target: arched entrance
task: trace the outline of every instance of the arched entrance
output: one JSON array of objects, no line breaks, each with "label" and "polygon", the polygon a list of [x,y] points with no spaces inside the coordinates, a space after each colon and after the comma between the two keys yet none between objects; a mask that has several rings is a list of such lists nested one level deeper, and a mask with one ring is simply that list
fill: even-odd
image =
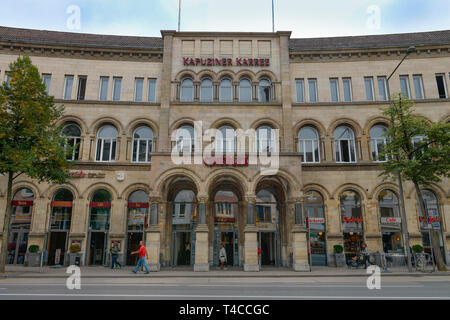
[{"label": "arched entrance", "polygon": [[89,229],[89,238],[88,265],[104,265],[106,262],[106,251],[110,224],[111,202],[111,196],[109,192],[105,190],[98,190],[93,194],[90,204]]},{"label": "arched entrance", "polygon": [[137,190],[130,194],[128,201],[127,208],[127,248],[126,265],[136,265],[138,256],[136,255],[131,255],[131,252],[137,251],[139,248],[139,242],[143,240],[145,244],[145,230],[148,224],[149,206],[149,196],[144,190]]},{"label": "arched entrance", "polygon": [[383,251],[387,254],[394,253],[404,253],[402,227],[401,229],[402,223],[400,215],[398,196],[393,191],[389,190],[382,190],[379,195],[378,198],[380,217],[382,236]]},{"label": "arched entrance", "polygon": [[305,194],[305,207],[308,220],[309,234],[309,238],[311,261],[311,266],[327,266],[326,236],[326,225],[324,209],[324,201],[322,195],[316,191],[310,191]]},{"label": "arched entrance", "polygon": [[361,252],[362,248],[361,247],[364,242],[362,210],[360,196],[355,192],[351,190],[346,190],[339,195],[340,202],[341,216],[344,241],[344,251],[347,263],[354,257]]},{"label": "arched entrance", "polygon": [[49,226],[48,262],[49,265],[65,265],[65,255],[67,251],[68,241],[68,234],[70,231],[72,211],[73,201],[73,193],[66,189],[60,189],[55,194],[51,203],[51,212]]},{"label": "arched entrance", "polygon": [[16,192],[11,203],[12,208],[8,240],[8,245],[7,264],[24,264],[25,256],[27,251],[28,241],[28,237],[30,230],[34,200],[34,194],[30,189],[24,188]]}]

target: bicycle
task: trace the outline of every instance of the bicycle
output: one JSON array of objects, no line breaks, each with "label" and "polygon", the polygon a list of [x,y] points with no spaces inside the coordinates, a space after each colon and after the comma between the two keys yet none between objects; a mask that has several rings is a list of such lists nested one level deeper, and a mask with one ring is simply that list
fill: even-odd
[{"label": "bicycle", "polygon": [[[427,272],[434,272],[436,267],[434,263],[431,258],[431,255],[427,253],[422,253],[418,254],[414,254],[415,265],[415,269],[416,271]],[[427,267],[431,266],[432,270],[428,271]]]}]

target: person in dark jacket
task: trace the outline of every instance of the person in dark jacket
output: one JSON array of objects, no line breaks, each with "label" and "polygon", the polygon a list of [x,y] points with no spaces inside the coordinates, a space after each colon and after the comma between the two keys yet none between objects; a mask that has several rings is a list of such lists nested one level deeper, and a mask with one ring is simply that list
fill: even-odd
[{"label": "person in dark jacket", "polygon": [[119,263],[117,259],[118,259],[119,251],[117,244],[116,243],[111,247],[110,251],[112,260],[111,265],[111,269],[114,269],[116,264],[117,266],[118,264],[119,268],[122,268],[121,264]]}]

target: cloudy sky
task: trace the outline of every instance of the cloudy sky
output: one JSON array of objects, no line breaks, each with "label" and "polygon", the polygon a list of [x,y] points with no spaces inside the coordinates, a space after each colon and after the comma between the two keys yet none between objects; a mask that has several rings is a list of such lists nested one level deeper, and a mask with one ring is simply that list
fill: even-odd
[{"label": "cloudy sky", "polygon": [[[311,37],[355,35],[413,32],[450,29],[450,0],[285,0],[275,0],[275,30],[291,30],[294,37]],[[160,30],[177,29],[178,7],[178,0],[0,0],[0,25],[4,26],[89,33],[152,36],[160,36]],[[272,31],[271,8],[271,0],[182,0],[182,31]],[[72,9],[79,8],[79,15]]]}]

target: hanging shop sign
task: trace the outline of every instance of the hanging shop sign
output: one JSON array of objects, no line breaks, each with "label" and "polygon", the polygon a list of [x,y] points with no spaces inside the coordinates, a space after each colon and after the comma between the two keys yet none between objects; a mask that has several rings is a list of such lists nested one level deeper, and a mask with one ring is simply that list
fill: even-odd
[{"label": "hanging shop sign", "polygon": [[313,224],[321,224],[325,223],[325,218],[308,217],[307,219],[308,223]]},{"label": "hanging shop sign", "polygon": [[401,218],[395,217],[381,217],[381,224],[400,224],[401,222]]},{"label": "hanging shop sign", "polygon": [[270,67],[270,59],[266,58],[245,58],[239,57],[234,60],[230,58],[215,58],[211,57],[201,58],[195,58],[183,57],[183,65],[186,66],[243,66],[250,67],[248,66],[261,67]]}]

